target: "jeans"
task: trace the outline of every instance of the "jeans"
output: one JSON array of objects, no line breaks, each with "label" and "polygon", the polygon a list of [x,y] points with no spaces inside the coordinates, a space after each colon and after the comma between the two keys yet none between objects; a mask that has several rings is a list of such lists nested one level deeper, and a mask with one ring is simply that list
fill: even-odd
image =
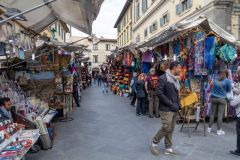
[{"label": "jeans", "polygon": [[145,97],[143,98],[137,98],[137,110],[136,108],[137,114],[145,114],[145,106],[146,98]]},{"label": "jeans", "polygon": [[103,84],[103,94],[104,92],[108,93],[108,89],[107,84],[105,81]]},{"label": "jeans", "polygon": [[101,86],[101,79],[98,79],[98,86]]},{"label": "jeans", "polygon": [[177,113],[173,112],[166,112],[160,111],[160,115],[162,124],[161,130],[160,128],[159,130],[155,136],[153,140],[153,143],[158,144],[161,140],[164,136],[165,138],[165,148],[168,149],[172,147],[172,137],[175,127],[176,123]]},{"label": "jeans", "polygon": [[218,130],[222,129],[222,122],[225,109],[227,103],[226,99],[220,98],[211,98],[211,105],[212,103],[210,117],[209,128],[211,128],[214,122],[215,116],[216,114],[217,116],[217,128]]},{"label": "jeans", "polygon": [[131,102],[131,105],[134,105],[136,101],[136,92],[133,91],[133,98]]},{"label": "jeans", "polygon": [[78,92],[73,92],[73,97],[75,102],[78,107],[80,107],[79,101],[79,97]]},{"label": "jeans", "polygon": [[237,150],[240,154],[240,117],[239,118],[238,116],[236,125],[237,137]]},{"label": "jeans", "polygon": [[97,83],[97,79],[95,77],[94,79],[94,85],[98,84]]}]

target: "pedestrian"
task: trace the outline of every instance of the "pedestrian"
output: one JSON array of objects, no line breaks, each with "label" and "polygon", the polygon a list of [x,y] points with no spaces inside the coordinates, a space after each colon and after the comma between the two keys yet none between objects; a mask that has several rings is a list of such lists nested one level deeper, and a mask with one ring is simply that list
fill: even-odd
[{"label": "pedestrian", "polygon": [[97,83],[97,73],[94,73],[94,84],[96,87]]},{"label": "pedestrian", "polygon": [[227,77],[227,71],[224,69],[220,69],[218,72],[217,76],[212,79],[210,83],[211,85],[212,90],[211,91],[211,103],[210,116],[210,120],[208,130],[207,128],[208,133],[211,133],[212,131],[212,127],[214,123],[215,117],[216,114],[217,116],[217,135],[224,135],[225,133],[222,129],[222,122],[225,109],[225,108],[227,104],[227,94],[231,92],[232,88],[231,79],[230,81]]},{"label": "pedestrian", "polygon": [[159,100],[157,94],[157,88],[158,80],[158,76],[156,76],[155,71],[155,69],[153,68],[150,69],[150,74],[146,79],[146,86],[148,95],[149,107],[149,117],[152,118],[153,118],[154,114],[155,111],[155,117],[158,118],[160,117],[159,112]]},{"label": "pedestrian", "polygon": [[108,76],[104,75],[102,76],[103,88],[102,92],[105,93],[105,92],[108,93],[108,82],[107,77]]},{"label": "pedestrian", "polygon": [[92,86],[92,77],[90,73],[88,77],[89,82],[89,86]]},{"label": "pedestrian", "polygon": [[76,107],[80,107],[79,98],[80,98],[79,95],[79,90],[78,92],[79,88],[79,84],[76,77],[74,77],[73,80],[73,94],[72,92],[74,100],[76,105],[78,106]]},{"label": "pedestrian", "polygon": [[237,77],[238,75],[236,82],[233,83],[233,92],[235,95],[235,97],[233,101],[231,101],[231,105],[234,106],[235,106],[236,112],[237,121],[236,124],[237,140],[237,149],[234,151],[230,151],[231,154],[235,156],[240,156],[240,65],[237,70]]},{"label": "pedestrian", "polygon": [[167,68],[167,62],[166,61],[162,61],[158,63],[157,63],[155,67],[154,66],[155,70],[155,74],[160,77],[161,75],[162,77],[163,73],[164,75]]},{"label": "pedestrian", "polygon": [[138,80],[136,84],[136,91],[137,103],[136,116],[144,115],[146,114],[145,109],[145,105],[147,94],[145,87],[145,78],[144,74],[140,74],[138,78]]},{"label": "pedestrian", "polygon": [[180,108],[179,91],[180,90],[179,75],[181,70],[181,66],[179,62],[175,61],[170,64],[170,69],[166,70],[166,73],[159,77],[158,83],[157,94],[159,98],[160,108],[160,115],[162,126],[154,137],[151,144],[151,152],[155,155],[159,155],[158,143],[160,142],[163,137],[165,137],[165,154],[171,154],[176,155],[177,153],[173,151],[172,146],[172,138],[176,122],[177,114]]},{"label": "pedestrian", "polygon": [[98,80],[98,86],[101,86],[102,79],[102,75],[103,74],[99,73],[97,78]]},{"label": "pedestrian", "polygon": [[133,100],[132,98],[131,105],[134,106],[136,102],[136,91],[137,93],[136,88],[137,78],[137,74],[135,71],[133,74],[133,78],[132,78],[130,86],[131,86],[132,90]]}]

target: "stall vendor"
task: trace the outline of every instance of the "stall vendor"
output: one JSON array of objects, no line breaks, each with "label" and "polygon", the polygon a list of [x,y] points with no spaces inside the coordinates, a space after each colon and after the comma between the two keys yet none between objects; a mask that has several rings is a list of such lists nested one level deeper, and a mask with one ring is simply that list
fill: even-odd
[{"label": "stall vendor", "polygon": [[11,112],[12,104],[10,98],[1,98],[0,101],[0,119],[7,120],[11,120],[13,123],[13,120]]}]

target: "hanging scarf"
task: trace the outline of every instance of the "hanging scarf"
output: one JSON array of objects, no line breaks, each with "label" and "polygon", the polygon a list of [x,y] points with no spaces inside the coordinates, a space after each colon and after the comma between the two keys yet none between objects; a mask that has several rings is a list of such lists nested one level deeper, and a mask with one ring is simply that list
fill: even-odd
[{"label": "hanging scarf", "polygon": [[168,82],[174,84],[176,89],[179,91],[180,89],[179,77],[177,76],[172,75],[172,74],[169,69],[167,70],[166,71],[166,77]]}]

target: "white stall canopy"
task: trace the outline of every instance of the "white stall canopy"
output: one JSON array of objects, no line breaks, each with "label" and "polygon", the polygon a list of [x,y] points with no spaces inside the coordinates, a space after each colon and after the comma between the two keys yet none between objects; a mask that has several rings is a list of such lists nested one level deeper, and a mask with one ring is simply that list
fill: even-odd
[{"label": "white stall canopy", "polygon": [[[79,30],[88,34],[91,34],[92,30],[92,23],[96,18],[100,10],[101,5],[103,2],[103,0],[57,0],[55,1],[23,15],[27,21],[18,21],[20,24],[36,33],[38,33],[42,31],[57,20],[60,20],[70,25]],[[0,3],[2,5],[1,7],[5,12],[9,9],[15,10],[17,9],[22,12],[30,9],[40,5],[44,3],[47,3],[51,0],[1,0]]]}]

